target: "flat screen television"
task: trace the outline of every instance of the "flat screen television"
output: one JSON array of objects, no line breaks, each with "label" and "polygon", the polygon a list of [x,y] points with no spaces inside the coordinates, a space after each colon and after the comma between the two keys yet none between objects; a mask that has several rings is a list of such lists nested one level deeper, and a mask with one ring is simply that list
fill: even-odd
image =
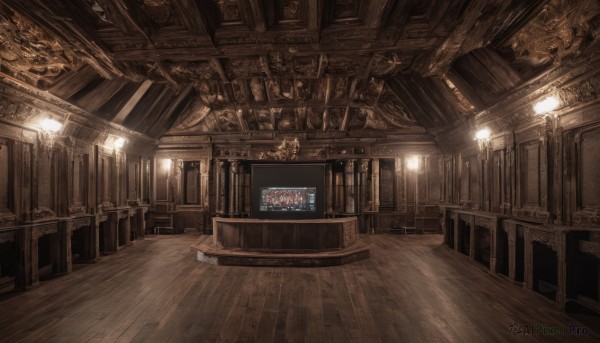
[{"label": "flat screen television", "polygon": [[259,211],[294,212],[316,212],[316,187],[261,187]]},{"label": "flat screen television", "polygon": [[253,164],[251,171],[251,199],[252,217],[266,219],[308,219],[323,218],[324,208],[325,164],[303,164],[295,163],[293,164]]}]

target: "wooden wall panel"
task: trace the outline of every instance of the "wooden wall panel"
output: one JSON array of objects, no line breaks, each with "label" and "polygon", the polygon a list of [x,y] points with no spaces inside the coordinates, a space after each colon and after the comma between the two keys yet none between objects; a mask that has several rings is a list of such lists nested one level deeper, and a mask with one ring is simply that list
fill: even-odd
[{"label": "wooden wall panel", "polygon": [[580,178],[580,200],[582,209],[600,209],[600,127],[586,132],[581,135],[579,164]]},{"label": "wooden wall panel", "polygon": [[443,200],[442,194],[443,170],[442,172],[443,161],[443,157],[427,157],[426,160],[426,169],[425,167],[427,178],[427,204],[437,204]]},{"label": "wooden wall panel", "polygon": [[11,194],[9,193],[10,185],[12,182],[10,175],[10,169],[11,163],[9,163],[9,150],[7,142],[0,141],[0,211],[8,210],[10,201]]},{"label": "wooden wall panel", "polygon": [[532,141],[523,145],[521,149],[521,174],[521,202],[522,206],[540,207],[540,146],[539,141]]}]

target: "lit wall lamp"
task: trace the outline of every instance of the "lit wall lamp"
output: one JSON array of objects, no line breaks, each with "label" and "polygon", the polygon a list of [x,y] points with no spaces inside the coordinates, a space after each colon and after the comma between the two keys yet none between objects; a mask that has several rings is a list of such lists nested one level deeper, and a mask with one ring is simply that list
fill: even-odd
[{"label": "lit wall lamp", "polygon": [[491,133],[490,129],[486,128],[484,128],[476,132],[475,136],[475,140],[478,142],[479,148],[481,152],[485,152],[489,146]]},{"label": "lit wall lamp", "polygon": [[125,140],[124,138],[120,137],[118,137],[113,143],[113,147],[116,149],[120,149],[124,146]]},{"label": "lit wall lamp", "polygon": [[406,167],[410,170],[418,170],[419,166],[419,156],[410,156],[406,161]]},{"label": "lit wall lamp", "polygon": [[416,216],[418,215],[419,195],[418,177],[420,164],[420,156],[412,156],[407,158],[406,165],[407,169],[414,171],[414,206],[413,210],[414,220],[414,226],[413,230],[417,231],[416,230],[417,223]]},{"label": "lit wall lamp", "polygon": [[559,103],[558,99],[552,96],[550,96],[538,102],[534,105],[534,110],[537,116],[542,117],[547,117],[552,115],[552,111],[559,107]]},{"label": "lit wall lamp", "polygon": [[46,118],[41,121],[39,125],[41,129],[40,136],[40,141],[44,150],[44,151],[48,151],[52,149],[58,132],[62,129],[62,124],[54,119]]},{"label": "lit wall lamp", "polygon": [[164,159],[162,162],[162,164],[163,170],[167,172],[168,173],[170,172],[172,165],[172,160],[170,159]]},{"label": "lit wall lamp", "polygon": [[550,96],[538,102],[534,106],[534,110],[536,115],[544,120],[544,125],[546,132],[550,134],[554,134],[558,125],[557,121],[558,119],[553,111],[560,105],[559,101],[556,97]]}]

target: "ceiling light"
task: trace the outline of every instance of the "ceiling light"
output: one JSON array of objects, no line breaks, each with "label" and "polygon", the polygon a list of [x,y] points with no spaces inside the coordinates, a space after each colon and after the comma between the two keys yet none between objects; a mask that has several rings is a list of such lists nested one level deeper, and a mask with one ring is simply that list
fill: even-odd
[{"label": "ceiling light", "polygon": [[552,96],[550,96],[542,100],[535,104],[534,109],[537,115],[543,115],[551,112],[556,109],[559,105],[559,103],[558,99]]}]

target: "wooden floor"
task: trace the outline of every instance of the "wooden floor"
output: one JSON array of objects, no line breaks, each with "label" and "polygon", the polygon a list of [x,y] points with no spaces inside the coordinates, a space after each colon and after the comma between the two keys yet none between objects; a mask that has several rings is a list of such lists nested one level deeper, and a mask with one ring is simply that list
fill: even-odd
[{"label": "wooden floor", "polygon": [[[341,266],[318,268],[245,267],[216,266],[197,262],[189,247],[199,237],[192,235],[150,237],[94,265],[78,266],[72,274],[44,282],[39,288],[0,299],[0,341],[5,342],[254,342],[491,342],[518,341],[527,342],[580,341],[600,341],[600,317],[564,314],[541,298],[488,274],[473,262],[443,246],[439,235],[394,236],[390,235],[360,236],[371,249],[371,259]],[[556,326],[573,324],[591,331],[588,336],[512,335],[508,328],[513,324]]]}]

